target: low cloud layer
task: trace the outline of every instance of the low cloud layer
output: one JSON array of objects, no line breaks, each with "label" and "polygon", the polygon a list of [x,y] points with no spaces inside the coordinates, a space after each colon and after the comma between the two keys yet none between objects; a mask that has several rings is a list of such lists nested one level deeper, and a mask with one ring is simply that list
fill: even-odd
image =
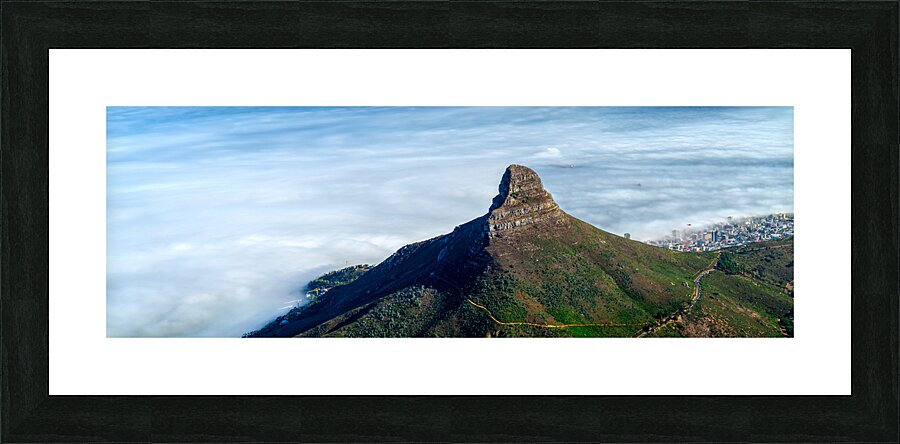
[{"label": "low cloud layer", "polygon": [[793,211],[793,125],[791,108],[280,108],[206,108],[112,107],[108,109],[108,336],[236,336],[259,327],[294,303],[306,281],[349,263],[378,263],[402,245],[451,231],[454,226],[486,213],[505,167],[514,162],[535,168],[563,210],[605,230],[643,240],[662,237],[671,230],[723,220],[727,217]]}]

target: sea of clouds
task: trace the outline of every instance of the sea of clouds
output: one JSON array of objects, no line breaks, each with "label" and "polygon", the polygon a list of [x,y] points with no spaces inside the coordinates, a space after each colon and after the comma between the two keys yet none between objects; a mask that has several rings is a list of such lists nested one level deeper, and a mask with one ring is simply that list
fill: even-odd
[{"label": "sea of clouds", "polygon": [[108,108],[107,185],[108,223],[107,334],[112,337],[235,337],[259,327],[295,304],[306,281],[345,264],[378,263],[402,245],[442,234],[486,212],[506,166],[515,162],[535,169],[564,211],[605,230],[641,240],[657,239],[689,223],[698,226],[734,217],[793,211],[793,120],[791,107],[687,108],[495,108],[491,107],[427,108],[198,108],[114,107]]}]

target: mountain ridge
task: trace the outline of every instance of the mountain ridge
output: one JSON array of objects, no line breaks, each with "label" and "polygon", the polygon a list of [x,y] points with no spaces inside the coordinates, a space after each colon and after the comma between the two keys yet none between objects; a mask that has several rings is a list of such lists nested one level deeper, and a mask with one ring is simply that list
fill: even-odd
[{"label": "mountain ridge", "polygon": [[[715,254],[678,252],[647,245],[608,233],[564,212],[545,188],[538,174],[528,167],[513,164],[506,169],[487,213],[456,227],[449,233],[406,245],[350,283],[335,287],[307,307],[299,309],[247,336],[279,337],[302,336],[471,336],[633,336],[642,326],[657,323],[691,304],[693,276],[707,266]],[[553,324],[581,325],[564,329],[539,328]]]}]

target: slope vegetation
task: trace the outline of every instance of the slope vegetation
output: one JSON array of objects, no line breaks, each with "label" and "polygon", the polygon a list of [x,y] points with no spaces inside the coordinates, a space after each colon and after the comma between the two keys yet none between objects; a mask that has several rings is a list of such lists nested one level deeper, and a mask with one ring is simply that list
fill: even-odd
[{"label": "slope vegetation", "polygon": [[656,336],[679,337],[793,337],[793,238],[779,241],[765,242],[727,249],[723,251],[716,270],[703,279],[701,298],[693,310],[677,322],[655,333]]}]

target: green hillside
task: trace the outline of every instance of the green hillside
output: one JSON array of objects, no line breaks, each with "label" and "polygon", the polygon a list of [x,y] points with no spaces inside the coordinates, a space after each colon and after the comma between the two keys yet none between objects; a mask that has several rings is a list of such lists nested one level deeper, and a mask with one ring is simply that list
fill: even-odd
[{"label": "green hillside", "polygon": [[552,325],[577,324],[622,324],[618,325],[593,325],[550,330],[545,328],[497,325],[497,334],[573,336],[631,336],[643,326],[666,316],[688,303],[693,292],[692,277],[708,266],[715,253],[690,254],[654,247],[607,233],[572,217],[566,227],[555,226],[553,231],[540,236],[517,236],[487,248],[498,256],[499,271],[488,276],[470,298],[487,308],[502,322],[527,322]]},{"label": "green hillside", "polygon": [[793,289],[793,238],[748,245],[726,249],[723,253],[719,268],[730,274],[742,274],[778,287],[792,293]]},{"label": "green hillside", "polygon": [[655,333],[654,336],[673,337],[793,337],[793,298],[792,294],[793,268],[793,239],[766,242],[728,249],[723,251],[716,270],[703,278],[701,296],[695,307],[680,320]]}]

